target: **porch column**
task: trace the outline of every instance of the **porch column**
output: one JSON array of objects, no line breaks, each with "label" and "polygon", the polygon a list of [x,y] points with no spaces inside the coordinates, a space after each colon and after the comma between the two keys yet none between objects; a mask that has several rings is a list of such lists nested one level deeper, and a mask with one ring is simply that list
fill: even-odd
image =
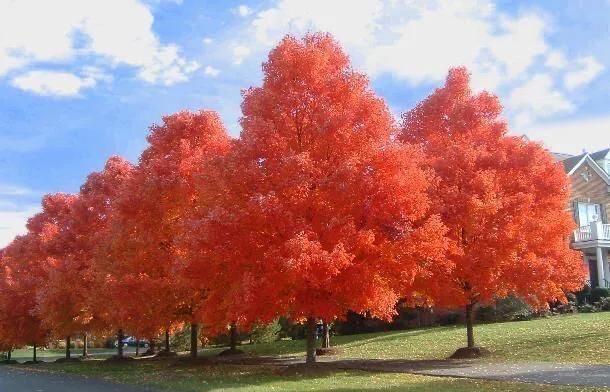
[{"label": "porch column", "polygon": [[599,287],[605,287],[605,277],[604,273],[605,273],[604,261],[607,257],[607,254],[605,257],[603,251],[604,249],[600,247],[596,247],[597,273],[598,271],[598,283]]},{"label": "porch column", "polygon": [[589,282],[589,284],[592,284],[592,280],[593,278],[591,275],[590,267],[589,265],[589,261],[586,253],[584,249],[582,252],[585,269],[587,275],[587,279]]},{"label": "porch column", "polygon": [[610,265],[608,265],[608,248],[602,248],[602,260],[604,263],[604,276],[606,280],[606,282],[610,280]]}]

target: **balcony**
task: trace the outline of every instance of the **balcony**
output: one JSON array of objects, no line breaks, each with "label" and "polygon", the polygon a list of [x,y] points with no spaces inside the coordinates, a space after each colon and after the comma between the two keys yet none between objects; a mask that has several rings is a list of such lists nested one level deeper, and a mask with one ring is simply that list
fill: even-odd
[{"label": "balcony", "polygon": [[610,224],[604,224],[600,222],[592,222],[590,225],[581,227],[574,231],[574,246],[580,248],[587,244],[594,245],[610,245]]}]

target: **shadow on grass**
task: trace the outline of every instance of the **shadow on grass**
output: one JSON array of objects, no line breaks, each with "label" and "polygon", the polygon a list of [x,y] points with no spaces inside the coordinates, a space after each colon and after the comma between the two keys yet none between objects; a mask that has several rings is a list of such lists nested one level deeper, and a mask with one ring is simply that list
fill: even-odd
[{"label": "shadow on grass", "polygon": [[[49,371],[62,372],[76,376],[92,377],[125,384],[144,384],[155,388],[177,390],[175,391],[228,390],[235,388],[244,388],[250,390],[271,390],[358,391],[436,391],[441,390],[450,383],[445,380],[431,377],[404,375],[398,376],[401,380],[394,379],[391,375],[382,376],[354,369],[341,369],[332,364],[320,363],[314,370],[299,366],[273,366],[257,365],[243,366],[231,364],[204,364],[179,367],[169,366],[172,361],[146,361],[142,360],[122,364],[102,362],[51,364],[44,368]],[[391,385],[378,381],[392,377]]]}]

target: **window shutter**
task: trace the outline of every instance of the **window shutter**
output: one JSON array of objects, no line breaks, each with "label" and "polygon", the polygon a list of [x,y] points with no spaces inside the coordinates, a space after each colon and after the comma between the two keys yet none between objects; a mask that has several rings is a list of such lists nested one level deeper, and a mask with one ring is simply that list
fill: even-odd
[{"label": "window shutter", "polygon": [[571,204],[573,204],[572,209],[573,207],[573,214],[575,222],[577,223],[579,227],[581,226],[579,218],[578,203],[579,202],[575,201]]},{"label": "window shutter", "polygon": [[601,205],[601,217],[602,223],[607,224],[608,224],[608,215],[606,205],[602,204]]}]

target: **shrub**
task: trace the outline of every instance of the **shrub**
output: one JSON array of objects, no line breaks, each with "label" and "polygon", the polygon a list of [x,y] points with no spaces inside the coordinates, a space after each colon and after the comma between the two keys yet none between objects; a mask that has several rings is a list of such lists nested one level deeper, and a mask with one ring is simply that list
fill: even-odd
[{"label": "shrub", "polygon": [[514,296],[510,296],[505,298],[499,299],[496,302],[496,320],[501,321],[519,321],[530,320],[535,316],[530,306],[521,299]]},{"label": "shrub", "polygon": [[568,293],[567,292],[566,297],[568,301],[568,302],[575,303],[575,305],[578,301],[577,296],[573,293]]},{"label": "shrub", "polygon": [[485,322],[491,322],[496,320],[496,311],[495,306],[491,305],[489,306],[481,306],[477,311],[477,320]]},{"label": "shrub", "polygon": [[605,298],[600,298],[600,300],[594,305],[601,311],[610,311],[610,297],[603,297]]},{"label": "shrub", "polygon": [[560,314],[576,313],[577,309],[576,304],[572,302],[569,302],[565,304],[560,304],[555,307],[554,311]]},{"label": "shrub", "polygon": [[186,351],[190,350],[190,336],[191,330],[190,325],[187,325],[181,329],[182,330],[177,331],[171,336],[170,341],[171,347],[176,351]]},{"label": "shrub", "polygon": [[439,316],[437,319],[438,324],[442,326],[450,325],[454,325],[458,323],[460,318],[460,313],[458,312],[448,312]]},{"label": "shrub", "polygon": [[599,302],[601,298],[605,298],[610,297],[610,292],[607,288],[597,287],[592,289],[590,293],[589,298],[590,303],[594,303]]},{"label": "shrub", "polygon": [[589,302],[589,297],[591,293],[591,289],[590,285],[585,285],[582,290],[576,293],[575,294],[577,298],[577,305],[583,305]]},{"label": "shrub", "polygon": [[578,307],[578,311],[582,313],[592,313],[597,312],[597,311],[596,307],[590,304],[585,304]]},{"label": "shrub", "polygon": [[300,324],[296,324],[287,319],[282,317],[278,321],[279,326],[280,324],[279,339],[288,337],[294,340],[299,339],[305,339],[305,330],[304,326]]},{"label": "shrub", "polygon": [[282,328],[279,321],[275,321],[267,325],[259,325],[254,327],[251,334],[251,341],[254,343],[270,343],[279,340],[280,336],[280,332]]}]

